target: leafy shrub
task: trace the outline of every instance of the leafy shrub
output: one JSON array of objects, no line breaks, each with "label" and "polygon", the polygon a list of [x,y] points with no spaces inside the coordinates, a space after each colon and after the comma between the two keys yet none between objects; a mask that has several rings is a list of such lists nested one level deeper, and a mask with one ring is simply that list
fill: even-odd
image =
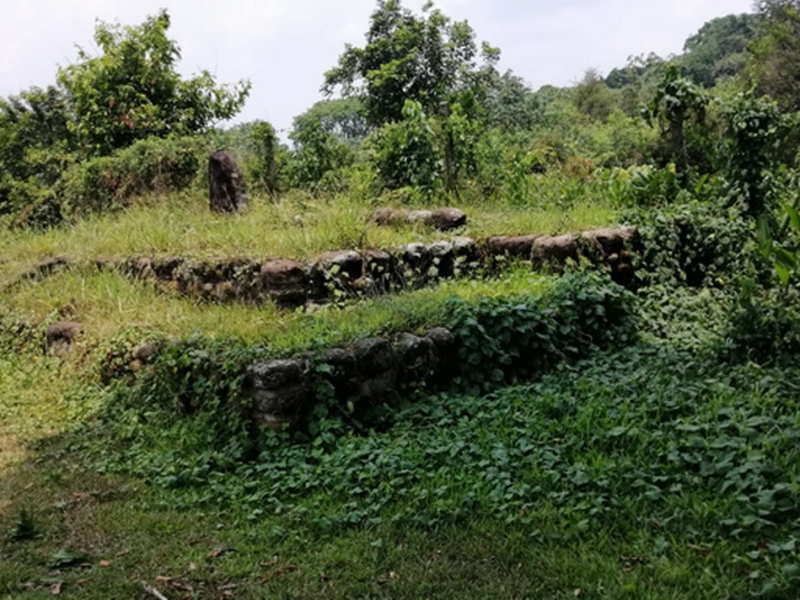
[{"label": "leafy shrub", "polygon": [[[178,488],[194,485],[206,480],[210,473],[234,469],[238,463],[252,458],[257,443],[249,413],[249,406],[242,392],[246,366],[263,357],[264,349],[260,347],[247,347],[240,341],[192,339],[166,346],[160,353],[154,364],[141,376],[123,386],[114,386],[110,402],[96,419],[96,430],[100,436],[105,469],[135,471],[147,480],[156,480],[167,487]],[[116,451],[107,455],[109,444]]]},{"label": "leafy shrub", "polygon": [[440,126],[444,158],[444,176],[446,188],[450,191],[457,191],[461,182],[473,177],[478,173],[478,158],[476,147],[478,140],[482,137],[483,127],[478,121],[469,118],[459,103],[449,106],[449,114],[441,120]]},{"label": "leafy shrub", "polygon": [[679,196],[681,189],[676,172],[671,168],[658,169],[646,166],[622,170],[614,170],[610,172],[609,185],[612,199],[615,205],[622,207],[636,207],[659,206],[673,203]]},{"label": "leafy shrub", "polygon": [[143,396],[164,407],[171,407],[176,414],[190,415],[199,411],[212,411],[230,406],[237,411],[246,407],[240,403],[245,368],[265,351],[261,347],[247,347],[243,342],[236,340],[209,340],[201,338],[192,338],[181,342],[170,344],[160,353],[152,376],[142,381]]},{"label": "leafy shrub", "polygon": [[100,212],[124,206],[135,196],[150,192],[162,192],[177,191],[189,187],[197,176],[201,167],[201,153],[204,143],[198,138],[185,137],[164,139],[150,138],[139,142],[110,156],[97,158],[81,163],[65,175],[63,199],[68,211],[78,213]]},{"label": "leafy shrub", "polygon": [[725,174],[730,203],[741,204],[744,212],[753,219],[771,211],[775,207],[778,184],[775,170],[780,146],[778,134],[784,121],[775,103],[766,98],[757,98],[750,94],[740,94],[725,110],[726,165]]},{"label": "leafy shrub", "polygon": [[738,300],[738,306],[731,316],[725,336],[722,354],[726,359],[736,363],[753,362],[760,365],[794,365],[800,352],[800,298],[796,290],[759,290],[751,280],[743,284]]},{"label": "leafy shrub", "polygon": [[385,186],[391,190],[406,187],[418,187],[432,191],[442,183],[442,166],[439,159],[439,151],[432,121],[426,116],[420,104],[409,100],[403,109],[403,120],[397,123],[390,123],[378,130],[372,137],[370,141],[372,148],[372,160]]},{"label": "leafy shrub", "polygon": [[[155,350],[164,346],[166,342],[162,334],[157,331],[136,326],[129,326],[117,332],[100,346],[95,353],[95,374],[101,385],[108,386],[117,381],[128,382],[144,366],[135,354],[144,344],[152,344]],[[152,355],[148,360],[153,359]]]},{"label": "leafy shrub", "polygon": [[661,159],[663,164],[675,164],[679,178],[685,182],[691,168],[707,172],[711,161],[710,131],[705,119],[710,98],[703,90],[681,75],[680,68],[671,62],[665,65],[663,78],[656,88],[653,96],[643,110],[643,116],[661,131]]},{"label": "leafy shrub", "polygon": [[797,372],[764,372],[757,378],[748,369],[704,362],[691,352],[640,344],[612,354],[602,354],[547,376],[531,386],[501,389],[484,396],[449,394],[427,397],[401,408],[390,432],[369,431],[360,436],[340,430],[332,443],[284,433],[268,433],[255,460],[233,466],[205,447],[181,458],[173,447],[159,454],[142,445],[129,451],[129,462],[116,468],[145,476],[160,487],[179,488],[180,492],[163,497],[176,506],[214,504],[254,521],[276,515],[296,531],[308,527],[328,531],[390,523],[428,528],[447,523],[462,523],[476,515],[525,528],[535,539],[549,531],[604,532],[621,537],[659,521],[659,532],[676,544],[700,538],[730,544],[733,539],[746,539],[751,550],[771,554],[763,542],[776,543],[793,535],[797,511],[796,466],[798,458],[797,395],[787,387],[797,382]]},{"label": "leafy shrub", "polygon": [[694,287],[723,284],[740,277],[757,273],[761,267],[755,261],[752,226],[735,210],[693,200],[660,209],[629,210],[624,216],[624,220],[638,229],[642,242],[642,249],[638,261],[637,275],[649,286],[656,283],[675,284],[685,284]]},{"label": "leafy shrub", "polygon": [[[45,228],[58,224],[63,219],[58,201],[56,185],[64,171],[76,162],[76,157],[68,152],[64,143],[54,144],[50,147],[44,147],[36,140],[26,140],[24,135],[22,139],[17,141],[22,147],[4,148],[6,157],[15,164],[7,164],[0,158],[0,215],[11,215],[5,219],[11,226]],[[0,138],[6,135],[10,132],[0,132]]]},{"label": "leafy shrub", "polygon": [[591,135],[584,147],[577,150],[591,158],[599,165],[605,167],[625,167],[631,165],[640,165],[651,159],[657,142],[657,131],[646,124],[643,120],[627,116],[622,110],[615,109],[606,122],[595,122],[585,125],[586,130]]},{"label": "leafy shrub", "polygon": [[21,182],[13,181],[9,188],[9,203],[16,207],[9,210],[9,215],[0,220],[0,227],[5,222],[11,228],[21,228],[44,229],[54,227],[62,223],[64,219],[62,207],[52,188],[38,186],[29,182]]},{"label": "leafy shrub", "polygon": [[500,298],[484,299],[475,306],[457,298],[450,301],[446,311],[452,315],[449,325],[460,340],[461,385],[474,393],[489,390],[510,382],[527,379],[550,368],[559,361],[577,359],[596,349],[622,345],[635,339],[636,328],[632,294],[597,274],[567,274],[552,292],[542,297]]},{"label": "leafy shrub", "polygon": [[639,320],[644,337],[649,340],[651,335],[658,340],[667,341],[673,346],[699,353],[707,351],[715,352],[718,341],[724,335],[735,301],[729,289],[721,288],[691,288],[671,283],[657,283],[641,289],[637,291],[637,304],[640,314]]},{"label": "leafy shrub", "polygon": [[339,171],[353,164],[355,157],[353,149],[347,144],[336,139],[334,135],[323,128],[320,120],[312,120],[305,128],[296,133],[294,140],[295,148],[290,160],[286,166],[288,179],[291,185],[299,188],[316,191],[331,186],[331,183],[342,177]]}]

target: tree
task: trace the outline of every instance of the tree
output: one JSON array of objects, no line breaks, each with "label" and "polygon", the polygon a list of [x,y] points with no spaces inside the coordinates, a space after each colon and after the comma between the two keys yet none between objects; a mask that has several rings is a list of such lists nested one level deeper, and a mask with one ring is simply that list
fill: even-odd
[{"label": "tree", "polygon": [[353,150],[342,142],[338,141],[334,135],[325,129],[319,120],[312,120],[309,125],[292,138],[295,146],[289,169],[289,178],[295,186],[307,188],[314,188],[321,184],[326,176],[353,163]]},{"label": "tree", "polygon": [[518,76],[507,70],[503,75],[497,77],[487,88],[484,103],[484,118],[489,128],[498,128],[506,132],[530,130],[543,119],[541,103],[530,87]]},{"label": "tree", "polygon": [[709,21],[693,36],[686,41],[683,54],[678,61],[684,72],[693,82],[707,88],[713,87],[720,78],[734,76],[744,70],[747,58],[746,50],[749,43],[756,38],[761,17],[754,14],[744,14],[740,15],[730,15]]},{"label": "tree", "polygon": [[752,55],[751,72],[756,82],[758,91],[776,101],[783,110],[791,112],[800,110],[800,0],[764,0],[758,3],[759,12],[764,18],[762,35],[749,47]]},{"label": "tree", "polygon": [[299,135],[317,122],[327,131],[343,142],[354,143],[361,141],[371,133],[373,129],[367,121],[363,103],[357,98],[324,100],[316,103],[308,110],[294,119],[291,137],[295,137]]},{"label": "tree", "polygon": [[2,172],[20,179],[26,179],[40,174],[31,169],[31,155],[35,151],[59,146],[62,151],[72,148],[72,137],[69,130],[69,115],[67,111],[67,100],[62,91],[51,85],[46,89],[33,88],[16,96],[0,100],[0,168]]},{"label": "tree", "polygon": [[[386,123],[402,121],[406,101],[418,102],[427,114],[439,114],[442,104],[458,102],[469,115],[475,113],[489,81],[496,73],[495,66],[499,58],[500,51],[484,43],[480,52],[475,42],[475,33],[467,22],[453,22],[430,3],[424,5],[421,17],[402,7],[400,0],[379,0],[372,17],[364,48],[358,48],[348,45],[339,60],[338,65],[326,73],[323,90],[329,97],[339,88],[345,97],[362,98],[370,125],[378,127]],[[483,63],[478,63],[479,54]]]},{"label": "tree", "polygon": [[67,99],[60,89],[52,86],[45,89],[33,88],[16,96],[0,100],[0,214],[15,212],[30,204],[48,200],[52,194],[48,190],[59,178],[66,165],[72,162],[69,154],[73,147],[73,140],[69,130],[69,115],[67,111]]},{"label": "tree", "polygon": [[597,71],[593,69],[588,69],[580,83],[573,88],[572,99],[577,109],[594,120],[605,121],[614,109],[615,101],[614,95]]},{"label": "tree", "polygon": [[685,184],[690,163],[701,164],[704,153],[702,147],[696,155],[692,156],[705,141],[704,128],[708,99],[705,93],[689,80],[681,76],[678,66],[669,62],[665,68],[663,78],[654,95],[644,110],[644,115],[651,124],[657,124],[660,129],[666,145],[666,157],[675,163],[679,175]]},{"label": "tree", "polygon": [[630,56],[627,65],[624,69],[613,69],[606,78],[606,85],[613,90],[620,90],[620,106],[625,113],[630,116],[635,116],[639,114],[642,104],[646,102],[651,98],[662,78],[665,64],[665,60],[656,54],[652,53],[648,55]]},{"label": "tree", "polygon": [[167,11],[163,10],[157,15],[151,16],[141,25],[124,27],[99,22],[95,31],[95,41],[103,54],[93,58],[84,49],[79,50],[79,63],[59,70],[59,81],[69,96],[73,119],[70,125],[84,151],[92,155],[102,155],[127,146],[138,140],[152,136],[164,137],[170,134],[184,135],[205,131],[215,122],[231,118],[242,108],[250,89],[249,81],[241,81],[231,87],[218,87],[214,78],[207,70],[192,79],[183,80],[175,68],[180,56],[180,47],[166,36],[171,23]]},{"label": "tree", "polygon": [[657,77],[662,73],[665,60],[652,52],[648,55],[629,56],[626,67],[612,69],[605,81],[607,86],[612,89],[621,89],[628,86],[636,86],[643,79],[653,80],[653,73]]},{"label": "tree", "polygon": [[425,113],[421,104],[408,99],[403,108],[402,121],[389,123],[378,130],[371,141],[373,149],[373,162],[385,186],[390,189],[397,189],[405,187],[418,187],[432,193],[442,182],[442,164],[439,147],[433,121]]}]

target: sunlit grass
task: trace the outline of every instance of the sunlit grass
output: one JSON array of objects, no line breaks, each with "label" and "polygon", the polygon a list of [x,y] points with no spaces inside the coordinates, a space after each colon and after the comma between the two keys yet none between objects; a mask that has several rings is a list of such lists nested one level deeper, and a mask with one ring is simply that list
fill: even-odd
[{"label": "sunlit grass", "polygon": [[314,199],[296,194],[277,203],[261,198],[253,198],[249,212],[238,216],[211,215],[203,195],[188,193],[169,197],[150,198],[116,214],[87,218],[72,226],[41,232],[0,230],[0,286],[7,284],[41,260],[58,255],[64,255],[75,261],[134,256],[179,256],[191,258],[207,258],[225,256],[304,259],[334,249],[385,248],[416,241],[433,241],[463,235],[478,237],[503,234],[541,233],[546,234],[580,230],[607,225],[613,221],[613,213],[606,204],[588,199],[563,208],[500,205],[488,203],[468,203],[463,206],[469,217],[469,225],[455,234],[447,235],[419,226],[385,228],[367,224],[367,218],[375,206],[344,196],[328,200]]},{"label": "sunlit grass", "polygon": [[256,343],[266,343],[277,350],[337,343],[407,327],[417,327],[440,324],[446,318],[444,302],[454,296],[471,299],[483,296],[520,295],[542,289],[551,280],[521,267],[508,273],[502,279],[447,281],[437,287],[359,301],[342,308],[335,306],[321,308],[311,312],[278,310],[272,303],[223,305],[201,302],[160,291],[148,283],[133,282],[121,274],[85,268],[71,269],[38,282],[26,282],[0,298],[0,307],[35,323],[61,315],[79,321],[90,339],[102,341],[124,327],[135,326],[156,330],[173,337],[200,335],[212,337],[233,337]]}]

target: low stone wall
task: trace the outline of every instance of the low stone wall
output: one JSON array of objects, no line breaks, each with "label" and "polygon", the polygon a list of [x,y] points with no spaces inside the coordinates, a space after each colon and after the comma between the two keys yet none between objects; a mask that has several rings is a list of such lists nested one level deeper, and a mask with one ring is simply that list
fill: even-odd
[{"label": "low stone wall", "polygon": [[42,280],[67,267],[71,264],[63,254],[47,259],[37,264],[28,270],[19,275],[16,279],[2,288],[0,292],[8,292],[21,285],[26,282]]},{"label": "low stone wall", "polygon": [[456,208],[445,208],[434,210],[405,210],[389,208],[381,208],[374,211],[369,217],[367,222],[386,227],[404,225],[411,225],[421,223],[426,226],[442,231],[451,231],[465,226],[468,219],[466,213]]},{"label": "low stone wall", "polygon": [[321,384],[329,384],[324,388],[340,403],[357,409],[379,404],[393,405],[399,402],[401,392],[409,387],[432,389],[444,386],[451,382],[456,373],[458,348],[455,336],[447,329],[435,327],[421,336],[403,333],[391,339],[375,338],[361,340],[346,348],[334,348],[314,357],[304,356],[289,359],[265,361],[253,365],[248,369],[246,391],[253,401],[253,419],[260,426],[280,430],[297,425],[319,398]]},{"label": "low stone wall", "polygon": [[260,261],[238,258],[191,260],[176,257],[159,259],[131,258],[117,265],[135,279],[155,281],[161,286],[182,294],[221,303],[235,301],[260,302],[268,300],[289,308],[350,297],[366,296],[419,287],[482,269],[498,269],[510,261],[524,261],[539,271],[548,267],[558,273],[569,259],[576,261],[583,257],[606,267],[612,278],[628,288],[635,282],[630,252],[637,243],[637,231],[629,229],[605,229],[555,237],[534,235],[493,237],[481,242],[463,237],[429,244],[415,243],[387,250],[372,249],[359,252],[348,250],[328,252],[307,262],[279,259]]}]

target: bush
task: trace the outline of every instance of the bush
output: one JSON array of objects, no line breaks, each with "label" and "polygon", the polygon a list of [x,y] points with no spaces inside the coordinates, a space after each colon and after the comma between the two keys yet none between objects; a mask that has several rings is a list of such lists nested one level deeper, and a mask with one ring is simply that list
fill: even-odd
[{"label": "bush", "polygon": [[648,285],[659,283],[674,285],[684,284],[692,287],[715,286],[760,272],[762,265],[756,262],[752,226],[736,210],[723,208],[706,202],[692,200],[661,209],[628,210],[623,219],[638,230],[642,241],[642,250],[638,259],[637,274]]},{"label": "bush", "polygon": [[484,299],[474,306],[461,299],[450,300],[447,312],[452,315],[449,326],[460,340],[459,354],[461,369],[460,384],[471,393],[488,392],[500,386],[542,373],[558,362],[584,357],[595,349],[619,346],[632,342],[636,337],[636,321],[632,294],[596,273],[567,274],[552,292],[541,297],[503,298]]},{"label": "bush", "polygon": [[647,166],[623,170],[612,170],[609,179],[609,184],[612,201],[617,207],[640,207],[668,205],[676,201],[681,191],[677,175],[674,169],[669,168],[659,169]]},{"label": "bush", "polygon": [[377,131],[370,140],[373,150],[373,163],[386,187],[390,189],[398,189],[406,187],[419,187],[431,192],[442,184],[442,173],[436,136],[431,120],[427,117],[418,103],[407,101],[403,111],[403,121],[386,125]]},{"label": "bush", "polygon": [[800,348],[800,299],[796,290],[759,290],[752,281],[746,281],[742,287],[738,300],[738,307],[731,316],[725,336],[722,354],[724,358],[734,363],[752,362],[766,366],[790,366],[795,364]]},{"label": "bush", "polygon": [[754,219],[771,212],[776,207],[779,184],[776,169],[780,146],[780,133],[785,121],[776,104],[767,98],[758,98],[751,94],[741,94],[724,110],[726,148],[725,157],[727,161],[725,173],[730,203],[735,204],[741,203],[743,212]]},{"label": "bush", "polygon": [[336,188],[341,186],[340,182],[342,175],[340,171],[352,165],[355,160],[355,155],[351,147],[340,141],[331,133],[325,130],[318,119],[308,124],[306,128],[296,134],[294,140],[295,148],[286,167],[288,180],[291,186],[317,192]]},{"label": "bush", "polygon": [[[150,362],[161,348],[166,345],[165,336],[156,330],[134,326],[129,326],[117,332],[109,339],[103,342],[95,352],[94,373],[99,383],[104,386],[110,386],[116,382],[131,383],[138,372]],[[152,345],[153,351],[144,358],[136,355],[144,345]]]},{"label": "bush", "polygon": [[110,156],[92,159],[75,167],[66,174],[63,181],[63,201],[68,213],[82,214],[110,210],[126,206],[132,197],[146,193],[179,191],[190,186],[200,171],[204,144],[200,138],[187,137],[167,139],[151,138],[139,142]]},{"label": "bush", "polygon": [[[154,477],[171,487],[190,485],[213,470],[223,471],[250,457],[256,442],[248,412],[249,405],[242,393],[246,367],[265,355],[262,347],[248,347],[236,340],[212,340],[195,338],[166,345],[150,368],[134,379],[120,380],[123,385],[114,386],[112,400],[98,417],[96,425],[99,433],[120,451],[104,467],[113,470],[119,461],[139,469],[139,474],[147,478]],[[126,346],[124,339],[120,338],[119,348]],[[187,465],[181,458],[192,457]]]}]

